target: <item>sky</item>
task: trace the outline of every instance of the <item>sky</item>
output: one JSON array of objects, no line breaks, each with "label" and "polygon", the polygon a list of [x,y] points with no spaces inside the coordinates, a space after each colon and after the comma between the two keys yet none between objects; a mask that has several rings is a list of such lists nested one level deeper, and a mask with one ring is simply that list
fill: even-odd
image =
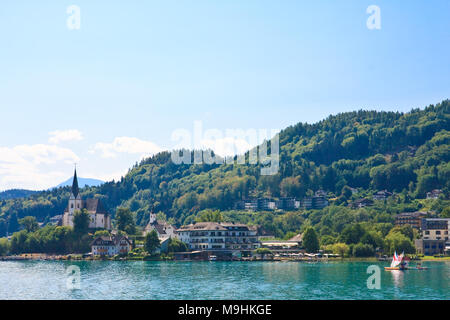
[{"label": "sky", "polygon": [[[106,180],[119,179],[135,162],[160,151],[181,147],[207,146],[224,155],[243,151],[255,142],[227,137],[227,129],[256,130],[278,130],[300,122],[315,123],[331,114],[360,109],[406,111],[437,103],[450,97],[450,1],[416,1],[344,0],[338,1],[212,0],[104,1],[97,0],[47,1],[2,1],[0,10],[0,190],[19,188],[39,190],[54,186],[71,176],[76,162],[79,176]],[[179,132],[188,133],[191,141],[173,139]],[[379,7],[379,17],[367,8],[372,5]],[[208,139],[208,131],[215,130],[215,139]],[[375,20],[380,28],[373,28]]]}]

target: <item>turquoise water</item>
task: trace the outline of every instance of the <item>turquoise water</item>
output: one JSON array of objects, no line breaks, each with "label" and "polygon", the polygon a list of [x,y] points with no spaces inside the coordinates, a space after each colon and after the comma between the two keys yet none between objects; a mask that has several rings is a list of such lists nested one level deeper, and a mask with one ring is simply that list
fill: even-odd
[{"label": "turquoise water", "polygon": [[[429,270],[414,270],[387,272],[382,269],[389,263],[340,262],[305,263],[301,262],[185,262],[97,261],[67,262],[51,261],[24,261],[20,262],[0,262],[0,299],[446,299],[450,299],[450,262],[424,262]],[[373,264],[381,267],[380,278],[381,289],[367,289],[367,267]],[[68,289],[66,270],[73,265],[78,266],[80,271],[80,289]]]}]

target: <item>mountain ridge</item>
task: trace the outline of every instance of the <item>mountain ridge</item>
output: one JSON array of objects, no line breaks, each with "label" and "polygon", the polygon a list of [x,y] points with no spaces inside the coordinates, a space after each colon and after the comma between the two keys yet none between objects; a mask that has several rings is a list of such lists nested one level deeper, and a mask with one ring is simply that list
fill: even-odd
[{"label": "mountain ridge", "polygon": [[[342,197],[344,187],[359,188],[361,197],[368,196],[379,190],[387,190],[405,194],[405,199],[423,199],[426,192],[432,189],[442,189],[447,198],[450,187],[450,108],[449,99],[435,105],[431,105],[423,109],[414,109],[407,113],[363,110],[336,114],[313,124],[300,123],[286,128],[280,132],[280,168],[278,174],[271,176],[260,176],[261,165],[211,164],[177,165],[172,162],[169,152],[161,152],[134,165],[120,181],[107,182],[98,187],[89,187],[81,190],[82,197],[99,197],[113,214],[118,206],[128,207],[134,214],[138,225],[143,225],[148,221],[149,211],[161,211],[180,224],[190,222],[203,210],[232,210],[235,201],[248,197],[275,197],[292,196],[301,198],[323,188],[332,198],[338,199],[335,206],[345,206],[349,200]],[[69,186],[33,195],[26,201],[7,201],[0,205],[0,219],[6,220],[11,214],[16,214],[19,218],[25,215],[33,215],[40,219],[61,213],[66,205],[70,192]]]}]

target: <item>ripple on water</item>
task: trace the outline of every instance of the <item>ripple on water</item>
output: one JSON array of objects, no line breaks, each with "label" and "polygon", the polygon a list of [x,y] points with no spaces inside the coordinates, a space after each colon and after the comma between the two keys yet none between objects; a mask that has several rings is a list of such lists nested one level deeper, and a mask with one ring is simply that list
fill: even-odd
[{"label": "ripple on water", "polygon": [[[384,263],[376,263],[381,269],[381,290],[371,290],[367,288],[367,267],[373,263],[357,262],[315,263],[281,262],[154,262],[132,261],[94,261],[72,262],[44,261],[22,261],[18,262],[0,262],[0,299],[450,299],[449,279],[450,273],[450,262],[433,262],[425,263],[430,269],[425,271],[411,270],[396,273],[383,271]],[[71,290],[66,287],[66,270],[72,264],[80,267],[81,275],[81,290]]]}]

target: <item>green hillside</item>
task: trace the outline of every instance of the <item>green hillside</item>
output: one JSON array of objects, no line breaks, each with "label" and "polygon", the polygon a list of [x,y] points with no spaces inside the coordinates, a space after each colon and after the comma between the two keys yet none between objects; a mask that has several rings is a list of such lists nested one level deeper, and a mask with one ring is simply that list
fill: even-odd
[{"label": "green hillside", "polygon": [[[392,214],[405,210],[410,211],[421,209],[435,210],[439,214],[449,203],[445,200],[424,200],[427,190],[442,189],[447,199],[450,189],[450,110],[449,99],[439,104],[427,106],[424,110],[415,109],[407,113],[368,111],[357,111],[338,114],[314,124],[299,123],[280,132],[280,169],[278,174],[271,176],[260,176],[260,165],[176,165],[171,160],[170,153],[163,152],[136,164],[121,181],[106,183],[100,186],[82,189],[82,197],[99,197],[113,214],[118,206],[127,207],[135,214],[137,225],[144,225],[148,220],[149,210],[160,211],[180,225],[191,221],[204,209],[220,210],[222,219],[261,224],[277,236],[283,237],[303,229],[308,225],[314,225],[319,231],[326,227],[331,230],[323,232],[332,235],[341,231],[344,223],[374,221],[378,223],[392,223]],[[66,187],[31,195],[25,199],[9,199],[0,201],[0,236],[4,235],[8,227],[10,232],[18,230],[17,218],[32,215],[42,222],[52,216],[62,213],[67,203],[70,188]],[[242,198],[266,196],[275,197],[290,196],[301,198],[319,189],[325,190],[333,201],[333,205],[324,209],[294,212],[245,213],[232,210],[234,202]],[[376,203],[374,207],[366,209],[351,209],[347,206],[353,200],[363,197],[370,197],[376,191],[384,189],[398,193],[393,203]],[[358,194],[348,194],[348,187],[358,188]]]}]

